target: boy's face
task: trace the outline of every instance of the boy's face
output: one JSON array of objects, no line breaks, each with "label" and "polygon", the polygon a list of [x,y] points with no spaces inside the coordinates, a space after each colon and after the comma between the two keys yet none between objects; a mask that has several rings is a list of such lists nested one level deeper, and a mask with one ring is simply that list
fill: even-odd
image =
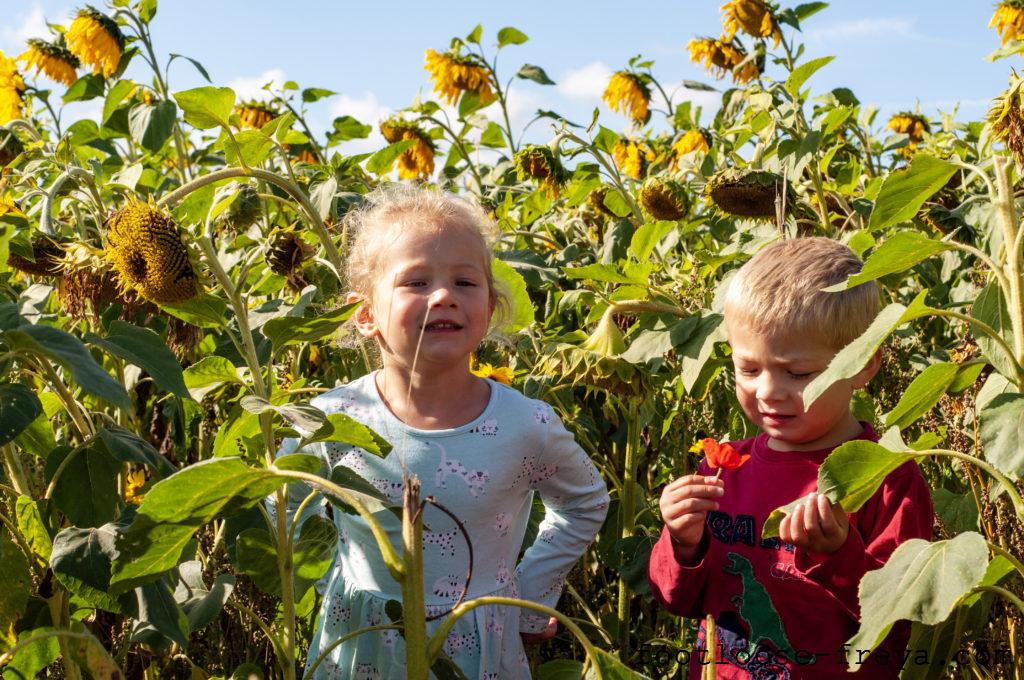
[{"label": "boy's face", "polygon": [[836,382],[805,411],[802,398],[804,388],[827,367],[836,351],[822,342],[792,335],[769,336],[755,332],[742,322],[729,323],[728,329],[734,365],[737,397],[747,417],[769,436],[769,448],[782,451],[807,451],[831,448],[858,435],[862,428],[850,411],[850,401],[854,391],[864,386],[878,370],[881,355],[876,354],[865,368],[854,377]]}]

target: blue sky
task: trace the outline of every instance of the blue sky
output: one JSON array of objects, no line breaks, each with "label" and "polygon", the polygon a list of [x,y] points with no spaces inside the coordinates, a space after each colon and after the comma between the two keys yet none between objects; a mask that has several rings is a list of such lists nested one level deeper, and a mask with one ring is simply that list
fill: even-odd
[{"label": "blue sky", "polygon": [[[677,0],[673,3],[520,1],[515,3],[451,2],[303,2],[162,0],[152,31],[157,53],[179,52],[203,62],[216,84],[233,86],[241,96],[253,96],[266,81],[296,80],[300,85],[328,88],[340,93],[313,106],[309,119],[318,135],[336,115],[350,114],[368,123],[409,104],[418,93],[430,96],[430,84],[422,63],[426,48],[444,50],[453,35],[465,36],[478,23],[484,24],[484,45],[493,45],[498,28],[511,25],[529,35],[529,42],[502,50],[498,71],[510,77],[523,62],[541,65],[558,85],[545,87],[524,80],[513,84],[510,102],[514,127],[521,127],[538,108],[556,110],[571,120],[588,121],[610,74],[638,52],[655,61],[654,74],[667,88],[691,79],[720,86],[689,60],[685,45],[695,35],[721,32],[719,0]],[[989,64],[983,57],[999,46],[998,36],[988,26],[994,4],[987,2],[936,2],[932,0],[839,0],[806,22],[802,36],[809,57],[835,55],[836,59],[809,82],[817,92],[843,85],[853,90],[863,103],[879,105],[884,115],[919,105],[927,116],[950,110],[960,102],[960,119],[977,119],[985,113],[989,101],[1005,87],[1014,58]],[[68,24],[76,5],[62,0],[0,0],[5,17],[0,33],[0,49],[9,55],[20,53],[27,37],[46,35],[45,21]],[[170,74],[172,91],[204,84],[188,62],[177,61]],[[96,115],[102,105],[96,102],[74,105],[70,117]],[[624,129],[626,120],[602,107],[602,123],[614,129]],[[713,107],[718,95],[685,91],[679,94]],[[348,152],[382,145],[380,138],[348,144]],[[128,73],[139,80],[149,80],[141,59]],[[550,128],[538,123],[531,136],[549,137]]]}]

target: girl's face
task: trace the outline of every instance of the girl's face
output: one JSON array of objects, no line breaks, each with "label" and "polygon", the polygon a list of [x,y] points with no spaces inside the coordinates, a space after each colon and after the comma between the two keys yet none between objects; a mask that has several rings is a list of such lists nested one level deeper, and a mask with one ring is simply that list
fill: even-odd
[{"label": "girl's face", "polygon": [[469,356],[487,333],[494,307],[491,297],[480,238],[466,229],[446,227],[437,230],[411,229],[388,246],[381,275],[374,286],[369,306],[370,323],[361,325],[362,333],[376,339],[380,345],[385,365],[396,365],[412,371],[417,342],[423,333],[416,364],[419,369],[445,369],[457,366],[468,367]]}]

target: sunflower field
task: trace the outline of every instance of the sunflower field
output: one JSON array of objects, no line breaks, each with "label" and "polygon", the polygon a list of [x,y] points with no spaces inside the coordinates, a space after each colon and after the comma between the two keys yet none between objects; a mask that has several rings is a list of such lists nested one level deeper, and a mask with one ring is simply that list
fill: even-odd
[{"label": "sunflower field", "polygon": [[[509,87],[552,84],[542,66],[498,69],[528,37],[516,28],[476,29],[444,46],[423,46],[433,92],[379,125],[387,145],[371,154],[342,155],[334,146],[372,133],[364,122],[342,115],[326,131],[309,129],[306,108],[331,92],[290,82],[254,103],[217,84],[176,91],[167,79],[175,55],[151,40],[157,0],[111,0],[102,8],[82,6],[68,26],[28,41],[22,55],[0,55],[0,667],[3,678],[301,678],[320,596],[313,584],[332,562],[333,526],[289,527],[284,509],[287,484],[306,481],[339,511],[358,512],[372,523],[382,495],[354,476],[318,477],[311,455],[274,456],[283,437],[347,442],[384,456],[388,445],[359,422],[312,408],[311,397],[374,369],[374,358],[345,323],[355,309],[345,301],[346,214],[381,182],[432,184],[482,203],[501,229],[496,274],[514,293],[514,332],[478,349],[475,370],[552,404],[606,479],[613,502],[598,538],[567,578],[558,637],[530,653],[536,679],[682,677],[696,640],[696,623],[659,610],[648,590],[645,565],[661,527],[657,498],[664,483],[696,469],[700,440],[752,437],[735,397],[717,292],[721,282],[764,245],[781,238],[818,234],[840,239],[865,259],[865,269],[842,286],[877,280],[884,294],[882,314],[805,391],[816,396],[885,347],[883,370],[855,399],[855,414],[884,433],[880,443],[850,442],[822,465],[818,487],[852,513],[898,465],[915,459],[931,486],[936,513],[933,541],[907,543],[860,584],[861,623],[851,647],[872,650],[898,620],[911,622],[911,649],[925,658],[904,668],[902,678],[1024,678],[1024,82],[1013,70],[985,120],[966,122],[907,110],[883,121],[849,89],[814,90],[814,78],[833,58],[805,59],[800,29],[828,5],[728,0],[722,21],[685,47],[715,85],[688,82],[687,87],[721,92],[721,106],[713,116],[664,88],[654,63],[637,56],[610,77],[603,102],[630,120],[627,130],[605,128],[598,110],[586,126],[540,110],[534,126],[550,130],[548,144],[526,144],[507,113]],[[435,641],[424,639],[422,600],[396,605],[391,623],[408,641],[410,677],[460,678]],[[992,19],[994,62],[1024,53],[1024,2],[1002,0]],[[415,549],[398,554],[381,544],[406,593],[418,589]],[[62,126],[63,104],[102,101],[102,116]],[[132,61],[152,68],[148,83],[123,76]],[[415,536],[415,505],[406,499],[405,522]],[[782,507],[763,529],[777,532]]]}]

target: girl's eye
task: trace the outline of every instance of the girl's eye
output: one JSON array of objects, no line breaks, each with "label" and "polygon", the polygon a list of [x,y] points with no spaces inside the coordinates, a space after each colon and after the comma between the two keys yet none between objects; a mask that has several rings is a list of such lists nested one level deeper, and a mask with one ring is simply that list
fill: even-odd
[{"label": "girl's eye", "polygon": [[477,285],[474,281],[468,280],[459,280],[461,281],[457,281],[457,285],[462,286],[470,287],[474,287]]},{"label": "girl's eye", "polygon": [[405,287],[420,287],[425,285],[425,282],[420,280],[412,280],[403,283],[402,285]]}]

